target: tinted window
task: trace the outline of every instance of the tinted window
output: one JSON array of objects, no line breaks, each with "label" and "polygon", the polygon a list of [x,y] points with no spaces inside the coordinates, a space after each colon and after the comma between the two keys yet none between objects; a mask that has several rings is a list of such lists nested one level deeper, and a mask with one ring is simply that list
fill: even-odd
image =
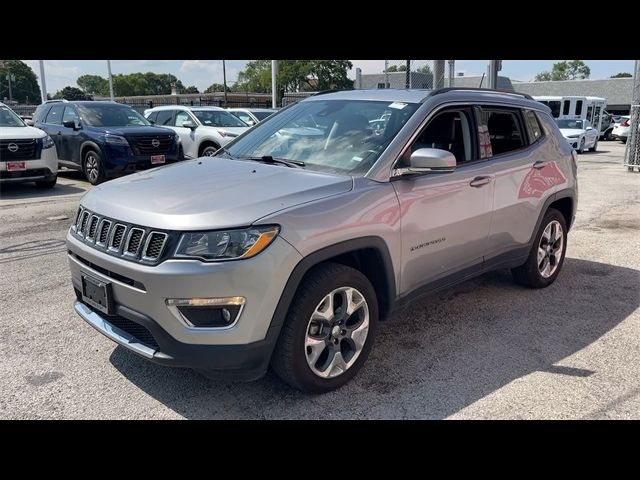
[{"label": "tinted window", "polygon": [[273,114],[274,112],[266,111],[268,112],[257,111],[259,112],[251,112],[253,113],[255,117],[257,117],[259,121],[261,121]]},{"label": "tinted window", "polygon": [[582,100],[578,100],[576,103],[576,107],[575,112],[576,115],[581,115],[583,105],[583,101]]},{"label": "tinted window", "polygon": [[157,118],[158,112],[151,112],[147,117],[148,120],[155,123]]},{"label": "tinted window", "polygon": [[250,122],[254,122],[253,119],[248,113],[240,111],[233,111],[232,114],[244,122],[248,124]]},{"label": "tinted window", "polygon": [[47,113],[50,107],[50,104],[43,104],[39,106],[38,106],[35,112],[34,111],[33,121],[36,122],[44,122]]},{"label": "tinted window", "polygon": [[193,112],[200,122],[205,126],[224,127],[247,127],[248,125],[229,112],[222,110],[195,110]]},{"label": "tinted window", "polygon": [[521,131],[520,124],[517,113],[513,111],[507,110],[491,109],[493,110],[482,110],[484,118],[481,119],[486,127],[489,139],[492,155],[496,155],[523,148],[525,144],[523,132]]},{"label": "tinted window", "polygon": [[74,121],[79,124],[79,118],[74,108],[70,106],[66,106],[64,112],[62,121],[64,122],[69,121]]},{"label": "tinted window", "polygon": [[529,137],[531,143],[535,143],[538,139],[542,137],[542,130],[536,115],[533,111],[527,110],[524,113],[525,122]]},{"label": "tinted window", "polygon": [[551,113],[553,118],[558,118],[560,114],[560,110],[561,102],[559,101],[540,101],[540,103],[542,103],[546,105],[551,109]]},{"label": "tinted window", "polygon": [[64,104],[57,104],[52,107],[48,114],[46,118],[46,123],[53,124],[61,124],[61,121],[64,108]]},{"label": "tinted window", "polygon": [[78,106],[78,109],[83,121],[92,126],[100,127],[119,126],[123,127],[128,126],[134,126],[149,125],[149,122],[141,115],[130,107],[113,104],[98,104],[90,105],[87,104]]},{"label": "tinted window", "polygon": [[173,111],[171,110],[161,110],[157,112],[157,116],[156,123],[158,125],[162,125],[166,126],[169,125],[173,125]]},{"label": "tinted window", "polygon": [[563,104],[563,115],[569,115],[570,109],[570,102],[569,100],[565,100]]}]

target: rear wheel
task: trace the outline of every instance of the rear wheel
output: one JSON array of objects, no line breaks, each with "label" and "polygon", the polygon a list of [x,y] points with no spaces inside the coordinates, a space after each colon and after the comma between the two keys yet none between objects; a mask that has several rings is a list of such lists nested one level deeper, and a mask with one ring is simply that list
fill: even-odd
[{"label": "rear wheel", "polygon": [[527,261],[521,266],[512,269],[512,275],[517,283],[534,288],[545,288],[555,281],[563,265],[567,242],[566,237],[567,228],[564,216],[556,209],[550,208],[545,215],[536,236]]},{"label": "rear wheel", "polygon": [[620,138],[620,141],[624,144],[628,143],[627,142],[627,138],[626,137],[624,138]]},{"label": "rear wheel", "polygon": [[220,148],[214,145],[206,145],[202,150],[200,156],[212,156],[216,153],[215,152]]},{"label": "rear wheel", "polygon": [[93,150],[86,151],[84,162],[84,172],[87,179],[92,185],[96,185],[105,181],[106,176],[100,154]]},{"label": "rear wheel", "polygon": [[374,341],[378,319],[378,309],[375,291],[367,278],[359,271],[343,265],[327,263],[314,268],[306,277],[295,294],[272,358],[272,368],[280,378],[293,387],[309,393],[321,393],[337,389],[353,378],[365,362]]}]

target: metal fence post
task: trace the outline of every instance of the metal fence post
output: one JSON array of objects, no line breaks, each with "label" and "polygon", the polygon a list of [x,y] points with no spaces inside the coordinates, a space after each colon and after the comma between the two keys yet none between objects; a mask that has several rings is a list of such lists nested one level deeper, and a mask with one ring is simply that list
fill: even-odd
[{"label": "metal fence post", "polygon": [[640,60],[635,61],[633,90],[630,114],[630,132],[625,151],[625,166],[627,166],[629,171],[633,171],[636,167],[640,172]]}]

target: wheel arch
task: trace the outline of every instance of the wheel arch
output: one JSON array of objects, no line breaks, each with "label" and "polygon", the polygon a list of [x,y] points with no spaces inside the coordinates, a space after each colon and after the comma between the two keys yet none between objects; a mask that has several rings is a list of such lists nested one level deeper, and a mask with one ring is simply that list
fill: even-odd
[{"label": "wheel arch", "polygon": [[203,151],[206,147],[211,146],[215,147],[216,149],[220,149],[221,147],[220,143],[211,138],[206,138],[202,140],[198,146],[198,156],[202,156]]},{"label": "wheel arch", "polygon": [[81,146],[80,151],[80,165],[83,172],[85,168],[84,165],[84,159],[87,151],[91,150],[95,150],[98,154],[103,155],[102,149],[96,142],[88,140],[84,142]]}]

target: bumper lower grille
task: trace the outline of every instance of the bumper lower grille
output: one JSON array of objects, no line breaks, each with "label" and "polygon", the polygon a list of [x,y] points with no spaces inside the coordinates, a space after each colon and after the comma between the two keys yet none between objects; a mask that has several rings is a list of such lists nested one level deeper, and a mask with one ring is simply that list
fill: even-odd
[{"label": "bumper lower grille", "polygon": [[107,316],[105,320],[131,335],[147,346],[154,349],[158,349],[159,347],[158,343],[150,331],[145,327],[135,322],[120,316]]}]

